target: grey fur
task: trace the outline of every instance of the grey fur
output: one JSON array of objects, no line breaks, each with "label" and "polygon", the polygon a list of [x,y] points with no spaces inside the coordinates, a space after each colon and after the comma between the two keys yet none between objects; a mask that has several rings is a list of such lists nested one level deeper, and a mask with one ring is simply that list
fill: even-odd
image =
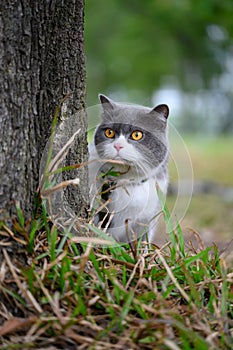
[{"label": "grey fur", "polygon": [[[140,234],[140,224],[144,224],[149,225],[159,209],[157,192],[155,188],[158,183],[162,188],[163,193],[166,194],[168,181],[167,165],[169,150],[167,134],[167,120],[169,112],[167,105],[161,105],[157,106],[152,109],[143,106],[118,103],[114,102],[104,95],[98,95],[102,104],[102,120],[99,126],[97,126],[94,138],[94,142],[90,148],[90,160],[110,159],[104,164],[98,164],[90,166],[90,182],[93,183],[100,170],[107,172],[111,167],[123,174],[113,180],[118,187],[110,193],[112,201],[108,208],[115,213],[109,230],[117,240],[127,241],[126,232],[125,220],[131,219],[126,229],[136,233],[137,238]],[[124,215],[115,212],[119,209],[119,203],[116,202],[119,195],[123,198],[125,194],[122,190],[123,185],[127,193],[125,200],[129,199],[129,203],[124,209]],[[142,132],[143,136],[141,140],[137,141],[132,139],[132,132],[136,130]],[[113,129],[115,133],[115,138],[106,138],[105,133],[107,128]],[[142,213],[145,209],[145,216],[141,215],[139,224],[137,218],[137,211],[133,210],[136,202],[138,205],[138,210]],[[121,142],[123,151],[116,152],[114,144]],[[122,165],[114,164],[115,160],[124,162]],[[151,195],[151,191],[156,191],[157,194]],[[155,210],[150,210],[151,205]],[[133,196],[138,199],[133,200]]]}]

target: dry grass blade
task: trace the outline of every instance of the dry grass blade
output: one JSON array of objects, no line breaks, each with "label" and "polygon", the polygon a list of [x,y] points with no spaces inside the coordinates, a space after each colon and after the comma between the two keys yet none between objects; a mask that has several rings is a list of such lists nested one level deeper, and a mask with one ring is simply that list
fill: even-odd
[{"label": "dry grass blade", "polygon": [[[2,227],[8,235],[14,239],[16,241],[21,244],[26,245],[27,245],[27,241],[21,239],[14,234],[14,232],[5,225],[3,223]],[[8,246],[10,244],[6,242],[1,242],[0,244],[4,246]],[[1,234],[5,236],[4,232],[1,231]]]},{"label": "dry grass blade", "polygon": [[48,169],[49,174],[51,171],[56,170],[59,165],[66,155],[67,153],[65,154],[66,150],[68,152],[69,147],[71,146],[74,141],[76,136],[80,133],[81,129],[78,129],[67,142],[57,154],[54,158],[50,163]]},{"label": "dry grass blade", "polygon": [[182,289],[177,280],[174,276],[171,269],[170,268],[167,263],[165,259],[161,253],[160,250],[156,249],[156,252],[161,261],[165,268],[168,274],[172,281],[183,297],[188,303],[192,305],[192,306],[197,312],[197,308],[196,307],[190,299],[190,298],[186,292]]},{"label": "dry grass blade", "polygon": [[93,237],[72,237],[70,240],[71,243],[87,243],[93,245],[106,245],[111,246],[115,244],[114,242],[106,239],[97,238]]},{"label": "dry grass blade", "polygon": [[37,281],[40,287],[48,301],[51,307],[51,308],[57,317],[61,324],[62,325],[66,323],[67,321],[66,319],[64,323],[64,318],[60,310],[59,303],[59,299],[57,298],[58,294],[56,293],[54,294],[54,298],[53,300],[47,288],[46,289],[42,282],[38,276],[37,277],[36,275]]},{"label": "dry grass blade", "polygon": [[4,323],[0,329],[0,336],[3,336],[7,334],[11,333],[27,328],[38,321],[36,316],[32,316],[26,319],[24,318],[12,318],[8,320]]},{"label": "dry grass blade", "polygon": [[80,184],[80,179],[76,178],[76,179],[67,180],[60,183],[48,189],[42,189],[41,192],[41,196],[43,197],[47,197],[51,195],[53,193],[62,189],[62,188],[66,188],[66,187],[71,185],[76,186]]},{"label": "dry grass blade", "polygon": [[139,278],[138,282],[136,283],[140,283],[140,278],[142,278],[145,266],[145,262],[143,257],[140,257],[136,264],[135,264],[132,272],[129,278],[125,288],[128,289],[130,285],[132,280],[133,280],[135,275],[138,269],[140,271]]},{"label": "dry grass blade", "polygon": [[20,279],[18,275],[15,270],[15,268],[12,263],[6,250],[3,250],[3,252],[6,262],[13,277],[15,282],[17,285],[22,294],[25,298],[29,304],[30,304],[35,308],[36,312],[41,313],[43,312],[41,306],[39,305],[34,297],[29,290],[25,289],[24,285],[22,284]]},{"label": "dry grass blade", "polygon": [[11,237],[14,237],[14,232],[13,234],[12,230],[10,230],[7,226],[3,224],[2,227]]},{"label": "dry grass blade", "polygon": [[168,339],[166,339],[165,338],[164,343],[169,349],[174,350],[181,350],[181,348],[176,344],[172,341]]},{"label": "dry grass blade", "polygon": [[42,281],[44,277],[46,273],[46,272],[50,271],[53,267],[57,266],[64,258],[67,254],[67,253],[65,250],[64,252],[59,255],[58,255],[56,259],[50,263],[47,263],[47,260],[46,262],[41,270],[38,270],[37,273],[39,275],[41,275],[41,279]]}]

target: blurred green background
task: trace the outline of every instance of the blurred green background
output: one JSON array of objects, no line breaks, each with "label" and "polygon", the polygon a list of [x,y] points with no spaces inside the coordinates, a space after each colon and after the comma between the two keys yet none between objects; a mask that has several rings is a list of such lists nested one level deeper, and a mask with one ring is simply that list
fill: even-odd
[{"label": "blurred green background", "polygon": [[[208,190],[195,192],[184,221],[185,226],[194,226],[206,236],[213,234],[214,239],[225,237],[233,237],[233,196],[231,192],[233,185],[233,70],[233,0],[128,0],[87,0],[85,12],[85,48],[87,60],[87,106],[98,104],[98,93],[101,92],[119,101],[124,101],[151,106],[161,103],[167,103],[170,108],[170,122],[174,125],[185,141],[192,159],[195,181],[210,185]],[[171,166],[171,183],[177,176]],[[177,147],[174,139],[172,147]],[[227,188],[229,196],[224,195]]]}]

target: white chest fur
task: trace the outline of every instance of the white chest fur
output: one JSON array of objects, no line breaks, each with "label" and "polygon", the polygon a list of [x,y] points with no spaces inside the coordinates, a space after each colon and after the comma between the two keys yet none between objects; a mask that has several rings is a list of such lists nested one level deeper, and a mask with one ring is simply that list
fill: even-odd
[{"label": "white chest fur", "polygon": [[151,178],[146,181],[137,184],[124,181],[118,183],[117,187],[110,196],[111,200],[109,207],[110,212],[114,214],[112,223],[108,231],[114,236],[116,240],[125,242],[133,240],[148,232],[148,237],[150,242],[158,218],[157,215],[161,210],[161,206],[158,194],[158,185],[162,191],[166,189],[167,185],[164,181],[157,182],[155,178]]}]

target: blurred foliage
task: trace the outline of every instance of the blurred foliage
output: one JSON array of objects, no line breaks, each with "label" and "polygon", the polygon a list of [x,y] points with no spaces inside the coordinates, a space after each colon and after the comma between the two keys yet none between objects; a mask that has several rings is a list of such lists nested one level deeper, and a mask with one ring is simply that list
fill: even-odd
[{"label": "blurred foliage", "polygon": [[[97,102],[97,96],[98,92],[108,93],[120,99],[150,104],[154,91],[164,85],[176,84],[181,91],[195,91],[221,88],[219,80],[226,70],[226,67],[233,52],[233,0],[149,0],[145,1],[137,0],[126,1],[122,0],[86,0],[85,41],[87,60],[87,101],[89,106]],[[232,99],[232,92],[228,97]]]}]

